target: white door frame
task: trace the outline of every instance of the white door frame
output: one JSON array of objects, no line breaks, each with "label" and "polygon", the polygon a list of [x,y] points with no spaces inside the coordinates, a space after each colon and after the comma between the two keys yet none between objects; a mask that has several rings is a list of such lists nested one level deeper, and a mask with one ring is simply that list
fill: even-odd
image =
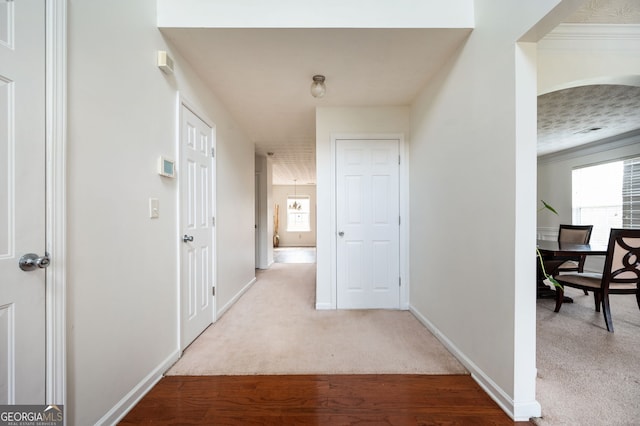
[{"label": "white door frame", "polygon": [[[178,97],[176,118],[177,122],[176,127],[176,158],[178,158],[177,164],[181,164],[182,159],[180,153],[181,153],[182,121],[182,107],[187,108],[208,126],[212,129],[212,145],[215,154],[212,160],[212,171],[214,179],[214,184],[211,189],[213,191],[212,198],[212,208],[211,215],[217,219],[217,133],[216,126],[211,119],[179,92]],[[182,307],[181,302],[182,268],[181,253],[183,241],[176,239],[178,245],[177,250],[178,255],[177,264],[176,290],[177,292],[177,345],[182,353]],[[217,277],[218,268],[217,259],[217,227],[215,221],[212,228],[212,253],[213,287],[216,288],[216,294],[212,298],[212,315],[211,322],[216,323],[218,314],[217,303],[218,298],[217,287],[218,282]],[[177,222],[176,235],[181,235],[182,231],[182,207],[181,203],[182,197],[180,190],[178,190],[176,199],[177,211]],[[178,175],[178,179],[181,179],[181,170],[177,170]]]},{"label": "white door frame", "polygon": [[337,166],[337,157],[336,140],[399,140],[400,165],[399,178],[400,215],[401,217],[399,250],[400,261],[399,265],[401,281],[400,296],[400,310],[409,310],[409,222],[409,153],[407,144],[405,144],[404,135],[400,133],[380,134],[358,133],[354,134],[331,134],[331,163],[330,202],[331,211],[330,226],[332,235],[330,247],[331,293],[331,306],[333,310],[337,308],[337,216]]},{"label": "white door frame", "polygon": [[67,73],[66,65],[67,35],[67,0],[43,0],[46,6],[46,56],[45,61],[46,85],[46,125],[45,140],[47,169],[46,174],[46,235],[47,251],[51,254],[52,262],[46,270],[46,391],[46,404],[66,404],[66,308],[65,304],[66,294],[66,179],[66,109],[67,97],[66,93]]}]

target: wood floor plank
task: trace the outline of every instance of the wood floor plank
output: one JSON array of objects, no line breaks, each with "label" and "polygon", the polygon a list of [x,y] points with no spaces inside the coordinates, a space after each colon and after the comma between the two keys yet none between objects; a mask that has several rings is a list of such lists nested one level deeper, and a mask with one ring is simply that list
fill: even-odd
[{"label": "wood floor plank", "polygon": [[154,424],[159,425],[308,425],[509,425],[515,424],[468,375],[427,376],[423,375],[299,375],[295,376],[173,376],[164,378],[121,420],[120,425]]}]

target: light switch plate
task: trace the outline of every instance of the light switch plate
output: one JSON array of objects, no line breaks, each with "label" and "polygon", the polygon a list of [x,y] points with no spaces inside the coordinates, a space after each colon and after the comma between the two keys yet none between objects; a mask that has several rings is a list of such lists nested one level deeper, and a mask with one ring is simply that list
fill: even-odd
[{"label": "light switch plate", "polygon": [[158,218],[159,216],[159,200],[156,198],[149,198],[149,214],[150,218]]}]

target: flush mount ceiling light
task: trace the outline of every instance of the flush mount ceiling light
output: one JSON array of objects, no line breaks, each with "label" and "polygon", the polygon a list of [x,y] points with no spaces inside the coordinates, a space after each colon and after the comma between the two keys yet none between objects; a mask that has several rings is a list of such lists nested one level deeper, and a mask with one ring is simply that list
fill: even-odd
[{"label": "flush mount ceiling light", "polygon": [[324,82],[325,82],[325,76],[321,75],[313,75],[313,82],[310,89],[311,95],[319,99],[325,95],[326,89]]},{"label": "flush mount ceiling light", "polygon": [[585,134],[597,131],[602,130],[603,127],[594,126],[596,127],[592,127],[577,131],[578,132],[574,132],[574,134]]}]

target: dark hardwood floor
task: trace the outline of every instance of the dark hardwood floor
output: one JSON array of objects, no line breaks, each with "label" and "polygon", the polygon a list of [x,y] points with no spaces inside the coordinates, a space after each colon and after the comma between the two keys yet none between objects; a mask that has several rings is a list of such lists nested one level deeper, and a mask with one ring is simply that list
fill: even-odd
[{"label": "dark hardwood floor", "polygon": [[[161,425],[369,425],[516,425],[479,386],[469,375],[296,375],[288,376],[171,376],[163,378],[121,421],[121,425],[155,424]],[[532,424],[527,421],[516,424]]]}]

